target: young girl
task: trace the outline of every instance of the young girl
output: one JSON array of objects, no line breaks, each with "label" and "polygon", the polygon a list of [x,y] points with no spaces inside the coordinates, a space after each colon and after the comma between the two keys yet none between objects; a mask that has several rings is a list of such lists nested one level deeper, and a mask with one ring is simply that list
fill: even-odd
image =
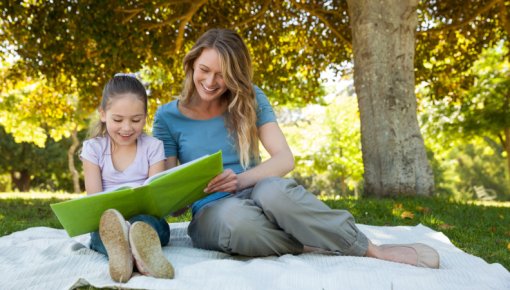
[{"label": "young girl", "polygon": [[[149,177],[164,170],[164,155],[162,142],[157,139],[144,134],[143,129],[146,122],[147,110],[147,95],[144,85],[133,75],[117,74],[104,87],[101,105],[99,109],[100,119],[90,132],[90,138],[84,142],[80,157],[83,163],[86,190],[88,195],[113,189],[122,184],[140,185]],[[120,282],[126,282],[132,275],[134,259],[138,270],[141,274],[162,278],[173,278],[174,271],[172,266],[163,255],[161,247],[168,243],[170,234],[169,226],[165,219],[160,219],[147,215],[133,216],[128,224],[116,209],[109,209],[102,214],[98,232],[91,233],[91,249],[104,254],[109,258],[109,271],[113,280]]]}]

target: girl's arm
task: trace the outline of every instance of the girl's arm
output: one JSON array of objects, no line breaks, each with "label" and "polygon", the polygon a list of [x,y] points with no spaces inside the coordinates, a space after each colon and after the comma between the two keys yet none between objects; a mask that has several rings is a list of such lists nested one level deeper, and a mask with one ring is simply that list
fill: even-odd
[{"label": "girl's arm", "polygon": [[280,128],[276,122],[271,122],[265,124],[258,128],[260,141],[269,154],[270,158],[253,168],[247,171],[237,175],[232,171],[227,169],[221,174],[213,179],[205,190],[207,192],[212,192],[221,191],[232,192],[252,186],[262,179],[274,176],[283,176],[294,169],[294,157]]},{"label": "girl's arm", "polygon": [[150,177],[156,174],[165,170],[165,161],[163,160],[154,164],[149,167],[148,177]]},{"label": "girl's arm", "polygon": [[85,183],[85,188],[88,195],[91,195],[102,191],[102,184],[101,171],[98,165],[95,164],[87,160],[83,159],[82,158],[83,162],[84,177]]}]

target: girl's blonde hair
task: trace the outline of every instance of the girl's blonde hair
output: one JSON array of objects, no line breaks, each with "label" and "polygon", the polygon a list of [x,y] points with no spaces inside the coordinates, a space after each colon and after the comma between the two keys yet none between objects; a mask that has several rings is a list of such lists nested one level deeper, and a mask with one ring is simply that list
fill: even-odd
[{"label": "girl's blonde hair", "polygon": [[185,74],[184,87],[180,100],[185,104],[189,103],[196,92],[196,90],[193,80],[193,66],[195,61],[201,54],[205,48],[211,48],[216,50],[219,54],[220,62],[223,78],[228,89],[222,97],[227,101],[228,107],[226,114],[226,124],[230,134],[234,135],[242,167],[247,169],[251,162],[259,163],[259,145],[258,133],[256,125],[257,118],[256,111],[257,106],[252,81],[253,72],[250,55],[247,47],[240,36],[236,32],[226,29],[211,29],[201,36],[184,58],[184,70]]},{"label": "girl's blonde hair", "polygon": [[[144,105],[145,113],[147,116],[147,108],[148,98],[146,90],[143,84],[132,74],[122,74],[118,73],[113,78],[108,81],[103,90],[101,103],[99,108],[106,112],[113,100],[122,94],[130,93],[136,96]],[[88,138],[103,137],[107,135],[106,124],[99,119],[90,128],[88,134]]]}]

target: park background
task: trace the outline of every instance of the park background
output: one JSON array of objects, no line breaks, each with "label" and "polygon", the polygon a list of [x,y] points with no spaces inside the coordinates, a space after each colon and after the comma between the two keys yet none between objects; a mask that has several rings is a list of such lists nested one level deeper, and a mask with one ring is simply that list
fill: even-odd
[{"label": "park background", "polygon": [[510,1],[501,0],[397,1],[316,1],[310,0],[266,1],[2,1],[0,7],[0,192],[6,192],[1,202],[2,235],[38,224],[35,220],[46,218],[51,226],[59,226],[46,205],[57,198],[70,198],[69,193],[83,194],[83,175],[78,155],[89,124],[97,117],[96,111],[104,83],[117,72],[134,72],[145,82],[150,94],[150,113],[179,94],[183,78],[182,58],[200,34],[213,27],[231,28],[239,32],[249,47],[254,61],[254,83],[264,90],[275,108],[279,122],[296,157],[296,168],[290,175],[333,206],[349,208],[362,223],[395,225],[423,223],[446,233],[460,248],[510,267],[510,216],[509,212],[510,190]]}]

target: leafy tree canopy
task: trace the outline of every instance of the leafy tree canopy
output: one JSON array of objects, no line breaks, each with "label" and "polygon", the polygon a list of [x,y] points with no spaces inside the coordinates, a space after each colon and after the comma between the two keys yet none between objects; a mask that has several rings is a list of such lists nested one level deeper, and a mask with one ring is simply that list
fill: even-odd
[{"label": "leafy tree canopy", "polygon": [[502,41],[509,47],[508,37],[510,33],[510,1],[504,0],[451,0],[445,1],[434,0],[430,1],[421,1],[418,10],[420,24],[418,28],[415,67],[417,82],[426,81],[433,93],[428,96],[435,98],[441,98],[448,97],[455,100],[460,97],[459,93],[472,85],[474,80],[470,75],[462,74],[472,66],[484,49],[491,47]]},{"label": "leafy tree canopy", "polygon": [[[76,124],[97,107],[103,84],[116,72],[141,71],[143,78],[149,81],[153,97],[151,109],[179,93],[183,77],[181,65],[184,54],[202,33],[212,27],[225,27],[237,30],[246,41],[254,57],[255,74],[254,82],[262,87],[276,104],[302,104],[320,102],[324,91],[320,85],[320,74],[329,67],[339,71],[350,70],[352,40],[346,1],[291,0],[287,1],[152,0],[76,1],[67,0],[41,1],[28,0],[18,1],[7,0],[0,3],[0,53],[3,63],[16,61],[2,72],[2,80],[11,82],[12,91],[3,90],[1,103],[10,105],[28,102],[26,109],[38,108],[51,114],[40,114],[46,118],[42,123],[27,115],[29,111],[9,118],[21,124],[30,121],[35,132],[53,117],[62,125],[62,114],[71,114],[70,100],[74,99],[74,108],[87,113],[74,119]],[[435,0],[420,2],[417,8],[420,21],[417,31],[416,74],[417,81],[427,81],[436,98],[457,94],[455,88],[459,86],[469,87],[474,79],[467,76],[459,83],[451,80],[452,75],[458,75],[472,65],[483,48],[491,46],[498,41],[507,39],[509,30],[508,0]],[[38,87],[30,93],[36,82]],[[5,124],[9,132],[14,129]],[[25,100],[19,100],[20,96],[25,96]]]},{"label": "leafy tree canopy", "polygon": [[[164,101],[179,92],[182,76],[181,63],[184,53],[203,32],[212,27],[226,27],[238,30],[247,41],[255,59],[255,82],[279,96],[273,100],[283,103],[291,102],[300,104],[319,101],[316,96],[322,92],[319,83],[320,73],[332,65],[340,66],[351,60],[351,38],[346,1],[295,0],[291,1],[219,1],[215,0],[183,1],[70,1],[59,0],[55,1],[3,1],[0,5],[1,20],[0,42],[5,50],[12,51],[21,58],[18,68],[33,75],[41,73],[51,79],[62,74],[76,78],[82,101],[89,109],[96,106],[102,85],[113,73],[121,71],[138,71],[145,67],[164,72],[164,84],[153,88]],[[418,32],[416,67],[418,79],[440,83],[442,75],[464,70],[471,64],[482,49],[507,36],[509,0],[450,0],[446,1],[421,1],[418,10],[420,21]],[[433,66],[428,63],[430,59],[436,60]],[[154,78],[163,77],[156,72]]]},{"label": "leafy tree canopy", "polygon": [[7,76],[9,67],[5,62],[0,67],[0,75],[4,81],[0,91],[0,122],[7,132],[11,133],[17,143],[26,142],[31,142],[40,147],[44,147],[48,136],[56,141],[69,136],[70,131],[83,127],[80,115],[81,111],[78,107],[78,102],[73,81],[64,75],[57,75],[50,83],[43,74],[37,79],[22,73],[19,80],[13,80]]}]

